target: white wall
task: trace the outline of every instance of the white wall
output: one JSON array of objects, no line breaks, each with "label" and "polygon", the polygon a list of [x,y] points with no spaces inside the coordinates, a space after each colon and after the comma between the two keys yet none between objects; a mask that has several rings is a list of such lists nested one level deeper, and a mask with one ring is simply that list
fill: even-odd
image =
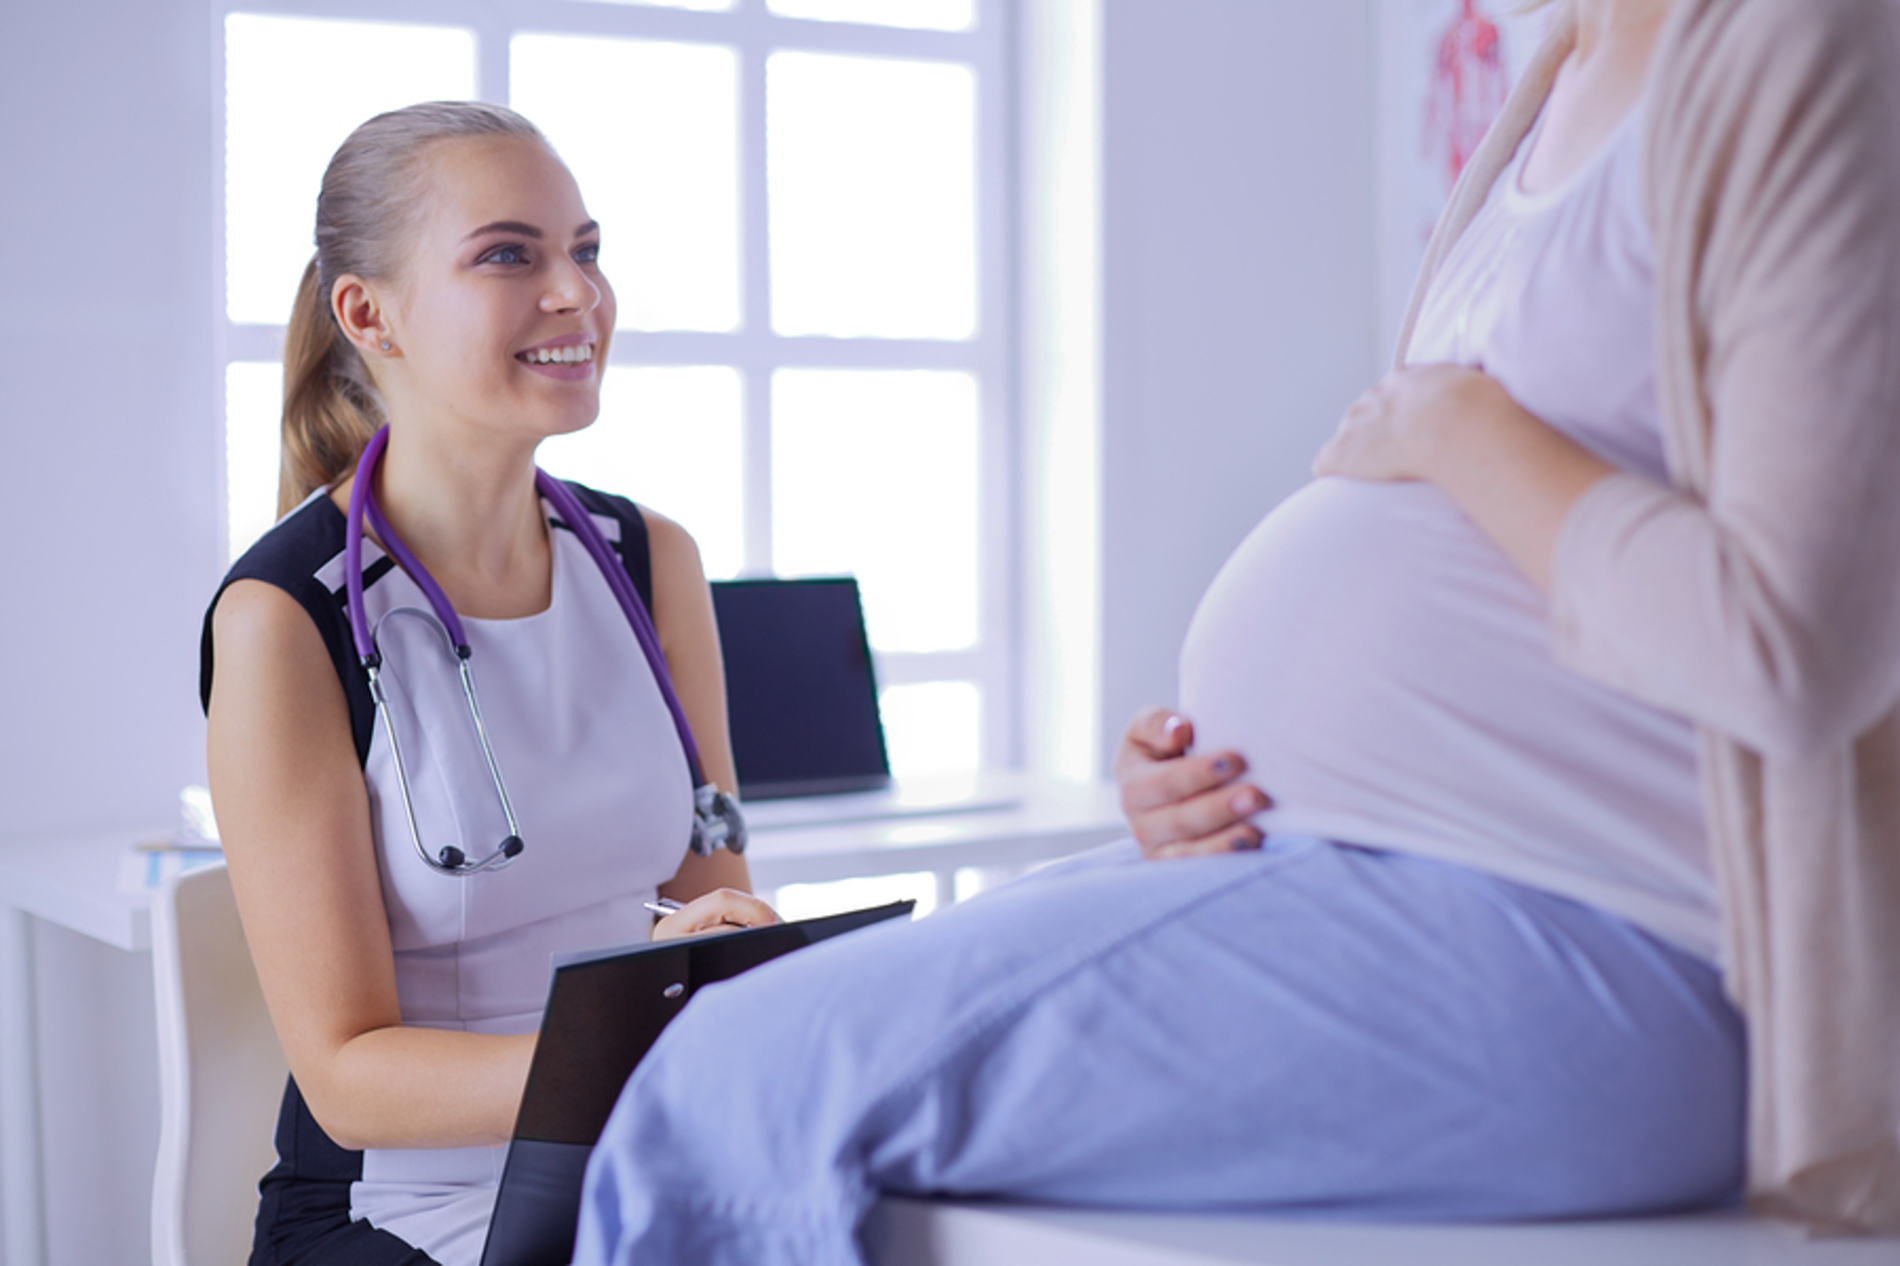
[{"label": "white wall", "polygon": [[[0,142],[0,347],[0,428],[9,462],[0,519],[5,561],[0,578],[0,660],[7,674],[0,737],[0,836],[140,826],[168,820],[179,785],[202,780],[202,731],[195,686],[198,619],[219,571],[211,320],[212,20],[203,0],[6,0],[0,55]],[[62,1266],[145,1261],[149,1168],[156,1141],[149,961],[43,927],[37,938],[49,1255]]]},{"label": "white wall", "polygon": [[1372,50],[1368,3],[1329,0],[1104,0],[1103,21],[1103,731],[1109,749],[1139,704],[1174,702],[1176,653],[1198,598],[1228,553],[1267,510],[1306,479],[1308,462],[1350,399],[1369,382],[1375,365]]},{"label": "white wall", "polygon": [[[0,656],[9,671],[0,736],[0,838],[144,826],[170,819],[177,787],[202,778],[202,729],[195,696],[199,617],[218,577],[220,554],[212,326],[213,17],[203,0],[5,0],[6,39],[0,42],[0,186],[0,327],[8,362],[0,377],[0,429],[12,460],[0,520],[5,541]],[[1252,522],[1303,479],[1307,458],[1373,368],[1370,44],[1365,0],[1103,0],[1103,160],[1102,715],[1108,740],[1140,701],[1173,699],[1175,652],[1200,590]],[[147,1242],[145,1199],[155,1132],[149,963],[43,928],[38,936],[50,1260],[61,1266],[140,1262]]]},{"label": "white wall", "polygon": [[0,165],[8,259],[0,269],[0,337],[7,352],[0,406],[13,477],[0,513],[7,548],[0,658],[12,678],[0,746],[7,835],[167,820],[179,784],[202,780],[202,740],[196,689],[198,622],[220,562],[211,330],[212,136],[211,21],[207,6],[194,0],[68,0],[56,5],[8,4],[0,74]]}]

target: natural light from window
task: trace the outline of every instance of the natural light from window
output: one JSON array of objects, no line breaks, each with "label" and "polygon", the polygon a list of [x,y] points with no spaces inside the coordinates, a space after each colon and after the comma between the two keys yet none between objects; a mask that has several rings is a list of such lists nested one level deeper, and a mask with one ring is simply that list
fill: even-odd
[{"label": "natural light from window", "polygon": [[773,328],[780,334],[967,340],[976,330],[975,83],[970,68],[955,64],[780,51],[767,61],[767,131]]},{"label": "natural light from window", "polygon": [[599,419],[583,431],[545,441],[538,452],[540,465],[557,476],[576,479],[628,497],[682,524],[696,540],[709,577],[736,575],[743,563],[743,505],[738,472],[741,468],[742,389],[738,372],[726,366],[615,366],[602,378],[602,405]]},{"label": "natural light from window", "polygon": [[771,12],[788,17],[954,31],[968,30],[974,25],[975,16],[973,0],[768,0]]},{"label": "natural light from window", "polygon": [[977,396],[975,379],[964,373],[924,371],[780,370],[772,382],[773,536],[776,570],[787,575],[854,574],[860,581],[872,644],[881,650],[936,651],[969,647],[977,636]]},{"label": "natural light from window", "polygon": [[967,771],[976,768],[980,741],[980,695],[973,684],[966,682],[930,682],[887,687],[880,692],[880,713],[884,725],[893,776],[900,778],[921,778]]},{"label": "natural light from window", "polygon": [[276,521],[283,369],[276,363],[235,363],[225,367],[225,438],[227,461],[227,529],[230,556],[235,559]]},{"label": "natural light from window", "polygon": [[738,66],[735,50],[709,45],[534,34],[512,40],[511,104],[542,128],[573,171],[591,215],[602,224],[602,264],[617,290],[620,327],[641,330],[731,331],[740,325],[737,120]]},{"label": "natural light from window", "polygon": [[354,128],[372,115],[421,101],[471,98],[475,89],[474,35],[462,29],[239,14],[226,17],[226,307],[231,321],[285,324],[302,274],[313,254],[314,206],[324,170],[335,149]]},{"label": "natural light from window", "polygon": [[732,10],[734,0],[592,0],[592,2],[602,3],[683,9],[711,12],[720,12]]}]

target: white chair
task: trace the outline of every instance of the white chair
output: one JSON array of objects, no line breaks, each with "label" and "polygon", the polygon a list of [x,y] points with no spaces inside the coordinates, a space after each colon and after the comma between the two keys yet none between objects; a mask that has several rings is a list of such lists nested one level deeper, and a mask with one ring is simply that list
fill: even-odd
[{"label": "white chair", "polygon": [[152,1191],[153,1266],[230,1266],[248,1258],[256,1209],[258,1180],[274,1162],[274,1124],[288,1074],[244,940],[226,868],[221,864],[187,872],[168,881],[157,896],[152,913],[161,1110],[159,1153]]}]

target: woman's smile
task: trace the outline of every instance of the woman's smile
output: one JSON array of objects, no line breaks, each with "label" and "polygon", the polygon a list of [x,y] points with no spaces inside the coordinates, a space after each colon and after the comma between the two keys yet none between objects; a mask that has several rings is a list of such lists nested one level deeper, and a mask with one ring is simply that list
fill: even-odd
[{"label": "woman's smile", "polygon": [[596,337],[590,334],[572,334],[558,337],[516,353],[514,358],[533,372],[562,381],[586,381],[595,377]]}]

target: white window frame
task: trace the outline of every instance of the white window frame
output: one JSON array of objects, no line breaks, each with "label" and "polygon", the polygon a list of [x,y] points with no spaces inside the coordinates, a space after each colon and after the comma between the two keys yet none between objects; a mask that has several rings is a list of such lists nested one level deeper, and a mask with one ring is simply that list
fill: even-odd
[{"label": "white window frame", "polygon": [[[777,369],[954,370],[973,374],[979,385],[977,642],[971,649],[937,652],[876,652],[879,688],[939,681],[974,682],[980,697],[979,764],[991,768],[1021,765],[1019,562],[1021,525],[1015,378],[1013,165],[1012,0],[975,0],[976,21],[968,32],[944,32],[779,17],[766,9],[766,0],[736,0],[730,11],[708,12],[575,0],[213,0],[215,92],[214,339],[221,385],[231,363],[281,363],[284,326],[234,322],[227,317],[225,266],[225,18],[234,13],[452,27],[474,33],[477,97],[502,104],[509,100],[509,44],[517,33],[555,34],[708,43],[735,49],[739,62],[740,324],[732,333],[621,331],[611,348],[609,366],[723,365],[736,368],[743,384],[744,575],[772,575],[771,375]],[[953,62],[971,67],[976,80],[977,324],[967,340],[781,336],[771,330],[765,134],[765,58],[780,49]],[[217,394],[220,454],[226,434],[222,388]],[[229,504],[222,460],[218,474],[220,505]]]}]

